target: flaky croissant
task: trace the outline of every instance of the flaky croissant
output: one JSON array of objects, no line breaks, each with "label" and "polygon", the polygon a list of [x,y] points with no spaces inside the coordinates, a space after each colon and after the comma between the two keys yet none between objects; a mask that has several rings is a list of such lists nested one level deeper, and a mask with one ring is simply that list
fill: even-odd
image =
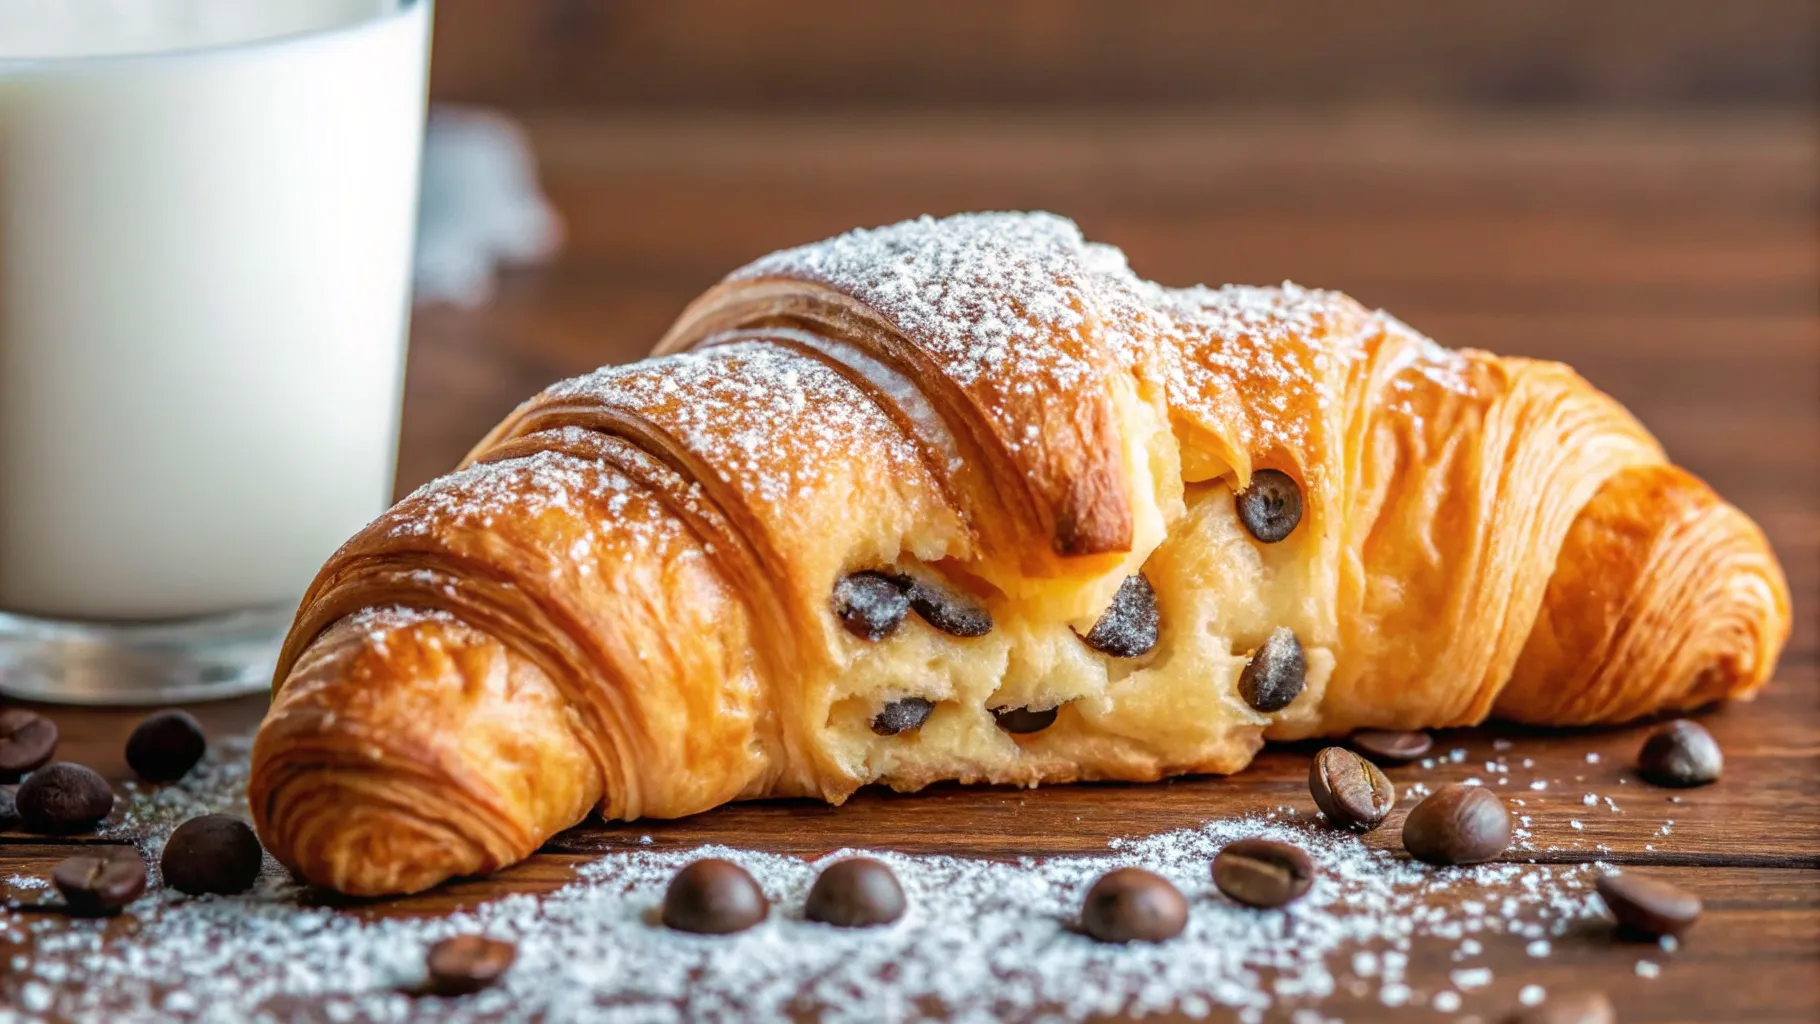
[{"label": "flaky croissant", "polygon": [[734,799],[804,795],[837,803],[869,782],[910,790],[941,780],[1019,784],[1236,772],[1270,739],[1474,724],[1489,717],[1561,725],[1612,722],[1752,693],[1769,677],[1789,626],[1788,593],[1778,565],[1756,524],[1677,467],[1624,409],[1562,365],[1447,349],[1340,294],[1296,288],[1167,289],[1136,278],[1117,249],[1084,242],[1073,223],[1050,215],[988,214],[917,220],[771,255],[737,272],[687,308],[650,360],[556,384],[509,415],[454,473],[410,495],[337,552],[309,590],[277,665],[275,701],[253,748],[250,805],[268,850],[309,881],[357,895],[408,892],[513,863],[593,810],[610,819],[686,816]]}]

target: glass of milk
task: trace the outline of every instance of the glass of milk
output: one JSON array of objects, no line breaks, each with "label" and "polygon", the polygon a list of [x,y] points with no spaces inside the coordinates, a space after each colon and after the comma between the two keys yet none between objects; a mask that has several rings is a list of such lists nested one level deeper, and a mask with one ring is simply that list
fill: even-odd
[{"label": "glass of milk", "polygon": [[393,481],[426,78],[430,0],[0,0],[0,694],[79,703],[159,703],[248,692],[268,686],[277,644],[310,578],[337,546],[388,505]]}]

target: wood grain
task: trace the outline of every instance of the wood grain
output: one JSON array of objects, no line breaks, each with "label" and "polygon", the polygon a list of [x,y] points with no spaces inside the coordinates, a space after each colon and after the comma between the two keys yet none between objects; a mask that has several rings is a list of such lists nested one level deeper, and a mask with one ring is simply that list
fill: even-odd
[{"label": "wood grain", "polygon": [[[641,354],[688,299],[731,267],[767,250],[866,223],[971,207],[1050,207],[1077,215],[1090,235],[1124,245],[1140,272],[1170,282],[1282,279],[1343,287],[1449,343],[1566,360],[1632,407],[1681,460],[1761,521],[1782,558],[1795,594],[1796,630],[1779,674],[1761,699],[1704,715],[1728,754],[1725,778],[1715,786],[1677,793],[1646,786],[1630,769],[1645,727],[1562,733],[1491,727],[1441,735],[1441,763],[1392,770],[1402,789],[1478,776],[1523,805],[1534,849],[1512,851],[1517,859],[1615,862],[1655,871],[1703,893],[1710,911],[1682,950],[1670,958],[1589,927],[1533,960],[1518,940],[1488,936],[1481,961],[1495,976],[1460,1012],[1497,1020],[1525,984],[1610,991],[1625,1021],[1808,1021],[1820,1014],[1820,514],[1820,245],[1813,230],[1819,157],[1811,123],[1771,112],[1734,117],[1461,120],[1400,115],[1253,120],[1204,116],[1058,116],[970,122],[914,117],[665,120],[545,114],[529,119],[546,184],[568,224],[569,247],[555,265],[508,275],[495,302],[477,311],[418,310],[409,378],[401,489],[447,469],[498,416],[552,379]],[[810,857],[849,845],[1005,857],[1103,850],[1106,841],[1261,810],[1312,814],[1304,779],[1310,746],[1271,748],[1243,775],[1140,786],[1076,786],[1027,791],[941,787],[913,797],[866,790],[838,810],[796,801],[738,805],[677,822],[583,823],[521,867],[407,900],[344,907],[359,916],[440,914],[513,892],[548,892],[590,855],[640,843],[683,848],[715,840]],[[120,746],[134,712],[57,710],[67,756],[124,779]],[[0,834],[0,875],[44,875],[70,843]],[[1348,1020],[1404,1019],[1344,980],[1320,1012]],[[255,698],[196,709],[216,736],[251,728],[264,702]],[[1417,945],[1411,984],[1432,990],[1457,968],[1445,944]],[[1400,813],[1369,841],[1394,850]],[[1638,959],[1661,962],[1660,978],[1638,976]]]},{"label": "wood grain", "polygon": [[1462,4],[1439,0],[1281,0],[1265,5],[1238,0],[876,0],[854,5],[820,0],[513,0],[439,0],[434,65],[436,95],[468,101],[606,106],[793,108],[938,106],[1099,107],[1240,102],[1248,104],[1417,102],[1486,105],[1810,102],[1814,79],[1815,7],[1800,0],[1533,0],[1523,3]]}]

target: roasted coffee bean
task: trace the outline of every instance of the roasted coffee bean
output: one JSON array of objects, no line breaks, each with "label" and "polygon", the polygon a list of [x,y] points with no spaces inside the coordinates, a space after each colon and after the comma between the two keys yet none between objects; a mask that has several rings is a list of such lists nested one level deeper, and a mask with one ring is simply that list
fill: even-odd
[{"label": "roasted coffee bean", "polygon": [[1047,728],[1055,722],[1059,711],[1059,706],[1046,709],[1038,710],[1027,708],[1015,708],[991,709],[998,726],[1006,732],[1014,734],[1027,734],[1039,732]]},{"label": "roasted coffee bean", "polygon": [[128,738],[125,749],[125,758],[129,766],[144,779],[155,782],[168,782],[180,779],[201,759],[206,749],[206,737],[199,722],[188,713],[180,710],[166,710],[155,713],[140,722]]},{"label": "roasted coffee bean", "polygon": [[927,699],[912,696],[897,699],[886,704],[871,721],[871,728],[877,735],[888,736],[920,728],[928,719],[935,705]]},{"label": "roasted coffee bean", "polygon": [[819,874],[807,897],[803,914],[808,920],[849,928],[888,924],[899,919],[907,907],[902,888],[891,869],[880,861],[863,857],[851,857],[832,863]]},{"label": "roasted coffee bean", "polygon": [[983,636],[992,630],[993,622],[988,610],[969,596],[935,581],[911,576],[900,576],[898,582],[905,592],[911,609],[933,627],[954,636],[969,638]]},{"label": "roasted coffee bean", "polygon": [[16,827],[19,821],[14,787],[0,786],[0,832]]},{"label": "roasted coffee bean", "polygon": [[512,966],[516,957],[515,944],[474,934],[465,934],[438,941],[428,951],[426,957],[426,989],[433,994],[445,997],[457,997],[480,991],[496,983]]},{"label": "roasted coffee bean", "polygon": [[85,916],[96,916],[116,912],[142,894],[146,888],[146,872],[144,863],[138,852],[131,847],[101,847],[73,856],[59,863],[52,871],[52,881],[72,913]]},{"label": "roasted coffee bean", "polygon": [[1371,762],[1342,747],[1328,747],[1318,752],[1310,766],[1309,785],[1314,801],[1333,826],[1358,833],[1370,832],[1379,826],[1395,805],[1396,795],[1392,782]]},{"label": "roasted coffee bean", "polygon": [[54,754],[59,740],[58,728],[50,719],[26,709],[10,709],[0,712],[0,782],[16,782],[26,774],[48,763]]},{"label": "roasted coffee bean", "polygon": [[1494,859],[1508,848],[1511,837],[1511,820],[1505,804],[1496,794],[1483,787],[1449,784],[1443,786],[1417,804],[1406,817],[1402,832],[1403,847],[1416,859],[1439,865],[1480,863]]},{"label": "roasted coffee bean", "polygon": [[692,862],[676,873],[667,890],[662,905],[662,923],[673,929],[702,934],[727,934],[745,930],[763,921],[768,913],[768,903],[761,889],[744,869],[729,861],[717,858],[707,858]]},{"label": "roasted coffee bean", "polygon": [[1089,889],[1084,899],[1081,914],[1082,929],[1101,942],[1162,942],[1179,935],[1187,923],[1189,907],[1181,892],[1166,879],[1145,869],[1128,867],[1113,870],[1099,878]]},{"label": "roasted coffee bean", "polygon": [[1238,686],[1240,695],[1251,708],[1262,713],[1273,713],[1289,706],[1304,689],[1306,670],[1306,661],[1303,649],[1292,630],[1279,626],[1254,653],[1241,674]]},{"label": "roasted coffee bean", "polygon": [[1506,1018],[1506,1024],[1616,1024],[1615,1008],[1609,998],[1602,993],[1584,993],[1550,994],[1543,1004],[1518,1011]]},{"label": "roasted coffee bean", "polygon": [[1667,935],[1679,936],[1697,920],[1703,909],[1702,901],[1694,894],[1667,882],[1630,872],[1619,874],[1606,874],[1597,879],[1595,887],[1620,926],[1633,934],[1655,938]]},{"label": "roasted coffee bean", "polygon": [[1277,543],[1287,538],[1300,522],[1303,508],[1302,492],[1294,478],[1278,470],[1264,469],[1253,473],[1249,487],[1234,497],[1239,518],[1248,531],[1261,543]]},{"label": "roasted coffee bean", "polygon": [[863,571],[847,575],[838,581],[834,590],[834,609],[844,627],[852,634],[862,639],[876,641],[893,633],[899,628],[909,609],[909,600],[901,586],[891,577],[876,571]]},{"label": "roasted coffee bean", "polygon": [[1723,755],[1719,746],[1708,730],[1692,720],[1681,719],[1661,725],[1649,735],[1638,755],[1638,771],[1645,779],[1657,785],[1672,787],[1691,787],[1712,783],[1720,777],[1723,766]]},{"label": "roasted coffee bean", "polygon": [[1379,764],[1404,764],[1423,757],[1433,748],[1433,740],[1426,732],[1413,732],[1370,730],[1359,730],[1350,736],[1349,741],[1354,750]]},{"label": "roasted coffee bean", "polygon": [[258,876],[262,859],[262,849],[252,828],[237,818],[220,814],[208,814],[185,821],[171,835],[164,848],[160,864],[164,885],[192,895],[241,893],[250,888]]},{"label": "roasted coffee bean", "polygon": [[1111,606],[1102,615],[1083,639],[1093,649],[1114,657],[1128,658],[1143,655],[1155,646],[1159,637],[1160,619],[1155,592],[1147,578],[1140,574],[1126,577],[1115,595]]},{"label": "roasted coffee bean", "polygon": [[1212,864],[1212,877],[1220,891],[1236,902],[1257,908],[1268,909],[1282,906],[1304,895],[1312,884],[1316,871],[1313,860],[1301,849],[1285,843],[1249,837],[1229,843],[1219,851]]},{"label": "roasted coffee bean", "polygon": [[33,772],[16,792],[17,809],[25,830],[45,834],[56,834],[90,830],[111,812],[114,802],[113,793],[104,779],[88,767],[68,762],[53,762]]}]

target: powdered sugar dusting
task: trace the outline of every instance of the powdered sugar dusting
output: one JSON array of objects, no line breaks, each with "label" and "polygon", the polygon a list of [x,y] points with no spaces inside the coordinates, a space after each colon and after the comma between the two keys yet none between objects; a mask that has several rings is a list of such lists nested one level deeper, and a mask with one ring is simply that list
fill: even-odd
[{"label": "powdered sugar dusting", "polygon": [[[1308,289],[1286,282],[1280,287],[1166,288],[1137,276],[1119,248],[1085,241],[1074,222],[1048,213],[977,213],[857,230],[829,240],[768,255],[732,275],[733,281],[778,276],[820,282],[871,305],[938,359],[957,382],[1014,394],[1053,384],[1063,390],[1083,385],[1115,365],[1161,376],[1170,406],[1205,423],[1220,423],[1243,444],[1305,444],[1308,414],[1335,406],[1349,365],[1368,355],[1374,339],[1395,338],[1396,377],[1405,369],[1444,389],[1465,390],[1458,368],[1462,359],[1385,314],[1369,314],[1340,293]],[[1228,404],[1236,393],[1249,393],[1253,408],[1242,411]]]},{"label": "powdered sugar dusting", "polygon": [[[131,936],[100,922],[0,913],[0,941],[33,943],[32,954],[0,981],[0,1006],[31,1004],[35,1012],[89,1019],[221,1021],[311,1019],[437,1020],[534,1019],[641,1021],[785,1019],[807,1015],[834,1022],[942,1016],[964,1021],[1053,1020],[1176,1009],[1194,1016],[1229,1006],[1245,1021],[1361,987],[1386,1005],[1458,1006],[1459,992],[1413,988],[1407,972],[1415,942],[1446,941],[1472,957],[1492,935],[1544,943],[1598,912],[1591,884],[1600,867],[1505,864],[1437,870],[1369,849],[1356,837],[1256,816],[1112,843],[1104,855],[1001,862],[880,852],[906,887],[912,910],[888,928],[849,932],[804,922],[799,908],[821,862],[724,847],[615,853],[579,865],[574,881],[548,896],[512,895],[445,917],[376,920],[358,912],[303,905],[286,875],[269,864],[254,892],[242,898],[185,899],[156,890],[130,906]],[[1073,930],[1080,898],[1093,879],[1113,866],[1145,865],[1175,881],[1192,903],[1191,921],[1184,935],[1163,945],[1101,946]],[[734,859],[752,872],[775,905],[770,920],[741,936],[701,937],[667,931],[651,918],[675,869],[706,854]],[[1222,845],[1250,835],[1295,841],[1318,861],[1323,873],[1306,898],[1281,911],[1260,912],[1233,905],[1211,887],[1207,865]],[[153,853],[176,822],[205,810],[244,813],[245,740],[221,745],[182,785],[135,796],[124,826]],[[458,1001],[405,995],[421,980],[424,950],[440,937],[477,931],[518,943],[518,961],[500,988]],[[1463,992],[1490,982],[1490,970],[1466,963],[1449,980]]]},{"label": "powdered sugar dusting", "polygon": [[490,528],[500,517],[535,517],[550,509],[580,511],[585,501],[598,500],[610,514],[622,511],[636,485],[621,475],[602,471],[601,465],[554,451],[542,451],[523,457],[473,465],[423,485],[390,514],[392,535],[433,535],[455,526]]},{"label": "powdered sugar dusting", "polygon": [[710,465],[724,483],[734,484],[748,497],[762,503],[777,504],[820,497],[832,467],[848,465],[861,444],[873,446],[882,461],[875,467],[888,474],[914,471],[918,456],[888,418],[852,384],[821,362],[764,342],[744,342],[622,367],[608,368],[557,385],[548,392],[555,399],[586,397],[604,406],[629,411],[659,425]]},{"label": "powdered sugar dusting", "polygon": [[1091,364],[1052,342],[1057,338],[1082,341],[1089,298],[1085,290],[1084,240],[1074,222],[1052,214],[978,213],[939,219],[926,217],[874,229],[860,229],[814,244],[771,254],[734,273],[734,279],[785,276],[820,281],[869,303],[942,359],[958,382],[969,383],[984,375],[1051,374],[1066,388],[1093,372]]}]

